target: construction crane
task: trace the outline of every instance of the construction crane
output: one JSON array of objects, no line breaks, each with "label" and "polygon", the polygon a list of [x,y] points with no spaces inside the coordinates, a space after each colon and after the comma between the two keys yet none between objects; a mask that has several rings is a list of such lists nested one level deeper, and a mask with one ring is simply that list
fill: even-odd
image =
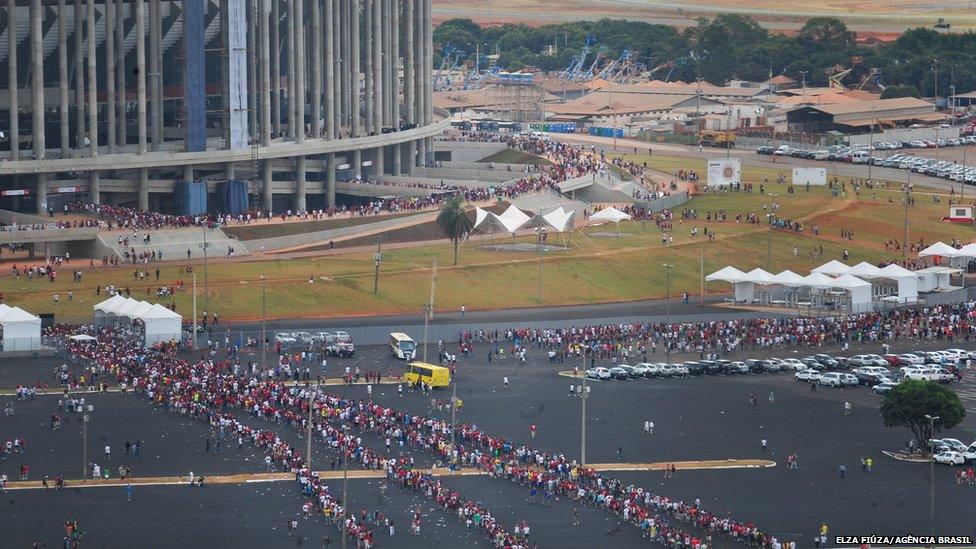
[{"label": "construction crane", "polygon": [[878,88],[880,91],[884,91],[885,87],[881,81],[881,69],[877,68],[871,68],[869,72],[863,76],[857,88],[858,91],[863,90],[868,85]]},{"label": "construction crane", "polygon": [[616,59],[604,67],[599,73],[598,78],[604,79],[610,81],[615,81],[628,69],[632,55],[630,50],[624,49],[620,57]]},{"label": "construction crane", "polygon": [[442,48],[442,58],[441,63],[433,78],[433,89],[438,92],[442,89],[440,86],[440,82],[442,74],[448,65],[455,49],[449,43]]},{"label": "construction crane", "polygon": [[586,72],[581,75],[579,79],[585,80],[593,79],[594,75],[596,66],[602,61],[606,59],[607,55],[605,49],[601,47],[594,57],[593,61],[590,65]]},{"label": "construction crane", "polygon": [[572,61],[563,74],[563,77],[568,80],[575,80],[580,78],[583,74],[583,68],[590,53],[592,47],[595,42],[595,36],[591,34],[585,37],[584,44],[579,56],[574,56]]}]

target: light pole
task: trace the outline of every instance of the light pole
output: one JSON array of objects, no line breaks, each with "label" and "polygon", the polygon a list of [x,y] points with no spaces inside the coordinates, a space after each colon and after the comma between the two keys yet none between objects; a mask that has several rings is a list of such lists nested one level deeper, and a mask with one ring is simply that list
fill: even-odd
[{"label": "light pole", "polygon": [[267,277],[261,274],[262,288],[262,326],[261,343],[262,355],[261,362],[262,371],[267,368],[266,353],[267,348],[266,327],[266,287]]},{"label": "light pole", "polygon": [[[671,297],[670,290],[670,272],[674,265],[672,264],[664,264],[666,271],[666,296],[665,300],[666,310],[666,319],[665,324],[669,334],[670,331],[670,301]],[[665,340],[665,346],[666,362],[670,367],[670,346],[667,337]]]},{"label": "light pole", "polygon": [[314,397],[316,391],[309,387],[309,391],[308,404],[309,408],[308,412],[307,429],[307,454],[306,461],[309,474],[310,476],[312,472],[312,430],[313,411]]},{"label": "light pole", "polygon": [[207,226],[205,221],[203,228],[203,240],[204,262],[204,293],[204,310],[205,312],[209,310],[208,303],[209,285],[208,287],[208,256],[207,233]]},{"label": "light pole", "polygon": [[925,416],[929,421],[929,436],[926,442],[928,446],[930,457],[930,534],[934,539],[934,516],[935,502],[934,479],[934,461],[933,456],[934,450],[931,443],[932,436],[934,435],[934,421],[941,419],[940,416],[932,416],[926,413]]},{"label": "light pole", "polygon": [[374,275],[374,294],[378,294],[378,284],[380,268],[381,258],[382,260],[381,245],[382,239],[377,239],[377,249],[374,255],[375,270]]},{"label": "light pole", "polygon": [[911,189],[910,170],[907,176],[907,180],[905,186],[905,195],[903,200],[904,204],[904,211],[903,228],[904,232],[902,250],[902,254],[903,260],[906,259],[907,255],[909,235],[909,206],[911,198],[910,193]]},{"label": "light pole", "polygon": [[196,271],[193,269],[192,276],[192,291],[193,295],[192,302],[192,315],[191,330],[192,332],[190,340],[191,346],[191,351],[196,349],[197,330],[198,326],[197,321],[197,303],[196,280]]},{"label": "light pole", "polygon": [[581,368],[583,375],[581,389],[582,412],[581,419],[581,453],[580,468],[585,467],[586,457],[586,404],[590,388],[586,384],[587,378],[585,366],[586,346],[581,351]]},{"label": "light pole", "polygon": [[537,235],[538,259],[539,261],[538,268],[538,300],[540,304],[543,302],[543,257],[544,253],[543,242],[543,236],[541,224],[541,209],[537,218],[537,225],[536,229]]},{"label": "light pole", "polygon": [[82,423],[83,429],[83,472],[82,479],[87,481],[88,475],[87,450],[87,426],[90,419],[89,413],[93,411],[93,405],[87,403],[83,409]]},{"label": "light pole", "polygon": [[767,241],[767,253],[766,270],[769,271],[771,264],[771,248],[772,236],[773,232],[771,224],[774,210],[773,205],[775,198],[779,195],[776,193],[768,193],[771,198],[770,213],[767,218],[768,223],[770,226],[768,230]]},{"label": "light pole", "polygon": [[343,451],[343,489],[342,504],[344,512],[342,526],[342,549],[346,549],[347,528],[346,526],[349,516],[348,489],[348,459],[349,455],[348,448],[348,436],[349,428],[348,424],[343,424],[342,428],[345,434],[342,451]]},{"label": "light pole", "polygon": [[457,399],[456,394],[456,387],[457,383],[456,378],[456,372],[451,375],[452,389],[451,414],[451,450],[450,463],[454,464],[455,456],[455,451],[456,447],[455,442],[456,418]]}]

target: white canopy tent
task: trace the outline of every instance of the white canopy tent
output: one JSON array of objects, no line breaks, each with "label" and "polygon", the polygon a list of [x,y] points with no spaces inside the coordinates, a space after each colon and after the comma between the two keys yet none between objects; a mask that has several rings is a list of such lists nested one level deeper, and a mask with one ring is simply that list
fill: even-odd
[{"label": "white canopy tent", "polygon": [[34,315],[17,307],[8,307],[0,316],[0,325],[3,331],[3,351],[29,351],[41,349],[41,319]]},{"label": "white canopy tent", "polygon": [[613,207],[607,207],[591,215],[587,220],[588,224],[592,224],[596,225],[611,222],[617,225],[618,237],[620,234],[619,223],[622,221],[631,219],[630,215]]},{"label": "white canopy tent", "polygon": [[960,269],[943,266],[934,266],[916,271],[914,272],[920,276],[918,290],[922,292],[929,292],[946,291],[955,289],[951,284],[951,275],[961,273]]},{"label": "white canopy tent", "polygon": [[748,301],[752,299],[754,295],[754,283],[745,280],[746,274],[732,266],[728,266],[705,277],[705,281],[719,281],[728,282],[733,285],[734,301]]},{"label": "white canopy tent", "polygon": [[844,274],[834,280],[834,288],[842,289],[849,293],[849,306],[851,312],[864,312],[872,310],[872,302],[871,283],[856,277],[850,274]]},{"label": "white canopy tent", "polygon": [[159,304],[151,305],[149,310],[141,314],[140,318],[143,322],[145,326],[145,345],[149,346],[159,342],[166,342],[171,340],[180,341],[182,334],[182,316]]},{"label": "white canopy tent", "polygon": [[562,232],[572,228],[573,224],[572,222],[575,216],[575,210],[566,211],[561,205],[558,208],[546,214],[540,216],[547,226],[553,230],[558,232]]},{"label": "white canopy tent", "polygon": [[803,286],[803,277],[789,270],[785,270],[773,276],[773,283],[789,287]]},{"label": "white canopy tent", "polygon": [[511,205],[507,210],[500,215],[495,215],[498,222],[504,227],[507,232],[514,233],[525,225],[525,224],[533,218],[515,206]]},{"label": "white canopy tent", "polygon": [[818,273],[831,276],[839,276],[848,272],[851,267],[837,260],[832,260],[822,265],[811,270],[811,273]]},{"label": "white canopy tent", "polygon": [[[898,303],[911,303],[918,300],[919,282],[920,276],[916,273],[908,270],[896,264],[890,264],[880,270],[882,278],[890,279],[896,282],[897,286],[897,295],[895,299]],[[891,296],[884,298],[890,300]]]},{"label": "white canopy tent", "polygon": [[847,274],[853,275],[862,279],[868,280],[881,277],[881,268],[866,262],[862,262],[850,268]]},{"label": "white canopy tent", "polygon": [[958,253],[960,251],[940,241],[931,245],[919,252],[918,256],[923,257],[940,256],[950,258],[955,257]]},{"label": "white canopy tent", "polygon": [[128,299],[118,294],[95,305],[94,306],[94,318],[96,324],[103,324],[109,321],[114,321],[117,317],[117,310],[127,303]]}]

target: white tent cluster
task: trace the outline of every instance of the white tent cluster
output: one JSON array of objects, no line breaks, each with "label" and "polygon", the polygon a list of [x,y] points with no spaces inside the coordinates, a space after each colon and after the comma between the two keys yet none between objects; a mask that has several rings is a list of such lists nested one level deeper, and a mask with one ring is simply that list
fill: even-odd
[{"label": "white tent cluster", "polygon": [[145,345],[149,346],[159,342],[174,340],[179,341],[182,335],[182,316],[163,306],[116,295],[93,306],[95,323],[112,325],[125,324],[140,324],[144,327]]},{"label": "white tent cluster", "polygon": [[515,234],[519,229],[540,226],[558,232],[563,232],[572,227],[575,211],[571,210],[567,211],[561,206],[546,214],[529,214],[512,205],[500,215],[481,208],[476,208],[476,218],[473,229],[479,229],[485,232],[505,232]]},{"label": "white tent cluster", "polygon": [[736,302],[843,309],[853,312],[871,311],[875,300],[893,304],[915,303],[920,291],[936,291],[949,288],[948,277],[941,279],[926,270],[911,271],[894,264],[881,268],[865,262],[850,266],[834,259],[812,270],[810,275],[803,276],[788,270],[773,274],[759,268],[746,273],[730,266],[706,276],[706,281],[722,281],[732,283]]},{"label": "white tent cluster", "polygon": [[0,303],[0,326],[2,326],[2,351],[26,351],[37,350],[41,348],[41,319],[34,315],[18,307],[12,307]]}]

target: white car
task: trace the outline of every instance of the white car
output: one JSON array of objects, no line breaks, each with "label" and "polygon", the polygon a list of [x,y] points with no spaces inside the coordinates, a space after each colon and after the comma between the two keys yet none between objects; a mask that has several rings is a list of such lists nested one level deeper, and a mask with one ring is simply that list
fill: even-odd
[{"label": "white car", "polygon": [[933,458],[937,463],[949,465],[962,465],[966,462],[964,457],[960,452],[950,450],[941,452],[934,455]]},{"label": "white car", "polygon": [[657,376],[661,375],[660,370],[657,364],[653,363],[640,363],[635,366],[638,367],[643,367],[645,370],[645,376],[648,377]]},{"label": "white car", "polygon": [[969,359],[970,355],[968,351],[961,349],[947,349],[942,352],[950,356],[954,359],[954,362],[958,362],[960,361]]},{"label": "white car", "polygon": [[851,387],[859,385],[859,381],[856,375],[849,373],[840,373],[842,381],[845,386],[851,386]]},{"label": "white car", "polygon": [[744,362],[740,361],[735,361],[731,363],[731,370],[738,373],[745,374],[749,373],[749,369],[748,365]]},{"label": "white car", "polygon": [[958,439],[952,438],[942,438],[942,442],[949,446],[952,450],[961,453],[967,450],[968,446]]},{"label": "white car", "polygon": [[647,363],[638,363],[632,367],[636,374],[640,377],[649,377],[652,375],[649,366],[651,365]]},{"label": "white car", "polygon": [[802,363],[799,359],[792,358],[781,359],[780,364],[784,370],[790,370],[798,372],[807,369],[806,365]]},{"label": "white car", "polygon": [[282,332],[275,335],[275,341],[283,345],[292,345],[297,343],[296,338],[289,333]]},{"label": "white car", "polygon": [[910,353],[905,353],[897,356],[899,364],[916,365],[920,365],[924,364],[924,358],[914,354]]},{"label": "white car", "polygon": [[592,379],[603,380],[610,378],[610,371],[606,368],[600,367],[596,367],[587,370],[586,373],[587,377]]},{"label": "white car", "polygon": [[830,387],[841,387],[846,385],[846,382],[842,374],[838,372],[827,372],[820,375],[820,384]]},{"label": "white car", "polygon": [[819,371],[812,369],[806,369],[795,372],[794,379],[797,381],[807,381],[805,382],[820,381],[821,375]]}]

